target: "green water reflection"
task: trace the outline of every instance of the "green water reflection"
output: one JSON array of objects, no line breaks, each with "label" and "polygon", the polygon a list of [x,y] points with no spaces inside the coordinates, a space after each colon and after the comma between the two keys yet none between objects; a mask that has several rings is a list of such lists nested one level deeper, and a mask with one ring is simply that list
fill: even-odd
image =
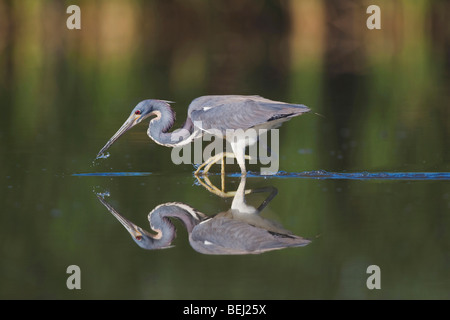
[{"label": "green water reflection", "polygon": [[[378,1],[382,11],[382,30],[369,31],[365,26],[367,1],[356,2],[340,1],[77,1],[82,11],[82,30],[67,30],[65,1],[0,1],[0,198],[2,206],[0,218],[0,298],[35,298],[208,299],[333,299],[450,298],[450,239],[447,230],[450,225],[450,193],[447,181],[368,181],[249,177],[246,184],[250,189],[270,185],[278,189],[278,194],[264,211],[267,217],[279,222],[295,234],[316,240],[307,246],[247,256],[212,256],[199,254],[190,248],[185,230],[179,225],[176,246],[170,250],[146,251],[137,246],[94,196],[98,192],[110,192],[112,204],[137,225],[146,226],[148,210],[166,202],[182,202],[209,214],[228,210],[232,201],[212,195],[196,183],[191,165],[175,166],[170,160],[171,150],[152,143],[146,135],[146,124],[135,128],[114,145],[109,158],[93,163],[96,153],[112,135],[136,103],[149,97],[176,101],[177,127],[183,123],[188,105],[193,98],[208,94],[258,94],[272,99],[304,104],[323,116],[308,114],[284,124],[280,131],[280,171],[295,172],[322,170],[337,172],[449,172],[449,61],[448,4],[443,1]],[[66,268],[73,263],[82,268],[82,290],[68,290]],[[374,263],[382,269],[382,290],[368,290],[366,268]],[[77,173],[148,172],[149,176],[72,176]],[[240,178],[228,177],[227,189],[236,190]],[[257,194],[247,201],[257,206],[264,198]],[[256,172],[259,166],[249,165],[249,169]],[[237,166],[226,169],[238,173]],[[217,184],[219,176],[210,177]]]}]

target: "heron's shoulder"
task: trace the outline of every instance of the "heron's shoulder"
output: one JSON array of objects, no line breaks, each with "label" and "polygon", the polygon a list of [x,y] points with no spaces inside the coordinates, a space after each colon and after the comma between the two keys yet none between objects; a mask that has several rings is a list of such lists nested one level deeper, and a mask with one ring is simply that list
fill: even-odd
[{"label": "heron's shoulder", "polygon": [[221,107],[225,106],[230,109],[233,106],[242,106],[245,104],[251,104],[255,102],[267,102],[272,101],[257,95],[207,95],[196,98],[192,101],[189,107],[189,113],[196,111],[206,111],[216,107]]}]

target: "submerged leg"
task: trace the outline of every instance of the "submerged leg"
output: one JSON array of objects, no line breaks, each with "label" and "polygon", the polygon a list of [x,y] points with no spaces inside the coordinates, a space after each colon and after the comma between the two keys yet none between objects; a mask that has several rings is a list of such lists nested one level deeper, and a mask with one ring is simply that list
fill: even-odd
[{"label": "submerged leg", "polygon": [[[196,176],[198,182],[210,192],[214,194],[223,198],[229,197],[233,197],[236,195],[236,191],[230,191],[226,192],[223,190],[221,190],[214,185],[210,180],[207,175],[202,176],[205,181],[204,181],[198,176]],[[250,188],[249,190],[245,190],[244,193],[247,194],[251,193],[252,191]]]}]

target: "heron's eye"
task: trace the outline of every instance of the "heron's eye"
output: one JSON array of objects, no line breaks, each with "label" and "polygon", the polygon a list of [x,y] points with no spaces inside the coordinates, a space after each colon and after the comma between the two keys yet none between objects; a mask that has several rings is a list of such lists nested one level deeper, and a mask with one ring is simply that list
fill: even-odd
[{"label": "heron's eye", "polygon": [[135,115],[140,115],[141,113],[141,111],[140,110],[136,110],[135,113]]},{"label": "heron's eye", "polygon": [[137,236],[134,238],[138,241],[140,241],[142,238],[142,236]]}]

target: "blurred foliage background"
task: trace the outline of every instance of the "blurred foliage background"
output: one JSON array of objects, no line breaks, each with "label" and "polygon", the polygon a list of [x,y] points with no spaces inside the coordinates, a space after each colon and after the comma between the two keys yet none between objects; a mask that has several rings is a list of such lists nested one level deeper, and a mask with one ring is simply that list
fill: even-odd
[{"label": "blurred foliage background", "polygon": [[[332,170],[351,168],[368,169],[404,166],[411,170],[422,168],[436,169],[448,160],[448,111],[449,29],[447,21],[448,4],[444,1],[377,1],[382,8],[382,29],[370,31],[365,27],[367,1],[75,1],[82,9],[82,30],[68,30],[65,24],[69,14],[64,13],[71,1],[0,1],[0,63],[2,147],[11,149],[12,145],[33,146],[39,137],[56,134],[62,137],[50,145],[97,138],[105,130],[111,130],[111,123],[127,114],[129,109],[141,99],[152,97],[177,101],[176,110],[182,119],[188,104],[194,97],[206,94],[260,94],[270,98],[303,103],[325,117],[304,121],[305,135],[298,137],[294,125],[286,134],[286,145],[293,141],[314,146],[314,150],[331,150],[337,155],[314,160],[314,167],[320,161],[320,167]],[[327,129],[313,132],[318,123]],[[79,130],[79,122],[91,130]],[[56,157],[55,161],[65,161],[64,157]]]},{"label": "blurred foliage background", "polygon": [[[281,171],[295,172],[313,170],[342,171],[449,171],[449,90],[450,48],[449,1],[401,0],[210,1],[202,0],[131,1],[119,0],[82,1],[32,0],[0,1],[0,177],[2,181],[1,248],[1,298],[190,298],[335,298],[448,297],[449,240],[443,228],[449,224],[449,194],[444,183],[358,185],[353,182],[270,181],[281,190],[275,205],[284,221],[296,226],[293,231],[314,235],[326,230],[330,238],[315,252],[305,247],[301,268],[294,250],[256,258],[229,258],[226,262],[195,256],[187,250],[180,252],[122,252],[124,260],[113,253],[132,246],[120,226],[103,212],[92,193],[92,189],[109,189],[121,208],[131,208],[141,225],[147,227],[143,214],[164,201],[184,201],[208,212],[227,208],[225,203],[192,186],[191,166],[173,166],[169,150],[151,143],[145,133],[146,125],[140,126],[111,148],[112,157],[97,165],[91,164],[97,152],[123,122],[133,106],[142,99],[155,98],[176,101],[177,125],[182,125],[190,100],[206,94],[259,94],[267,98],[305,104],[322,116],[309,114],[288,123],[280,130]],[[401,282],[378,295],[354,288],[352,273],[369,261],[363,239],[382,262],[398,258],[390,276]],[[73,260],[92,271],[87,277],[93,288],[76,293],[66,290],[64,269]],[[157,174],[148,179],[82,179],[70,177],[74,173],[97,171],[147,171]],[[187,281],[183,270],[171,268],[180,263],[193,272],[202,264],[205,268],[235,271],[237,276],[207,283],[199,275]],[[415,244],[425,231],[436,241],[418,246],[432,256],[419,262],[409,246],[391,247],[400,239]],[[366,29],[367,7],[373,3],[381,7],[381,30]],[[67,9],[72,3],[81,7],[81,30],[66,29]],[[419,284],[411,290],[411,279],[418,279],[421,270],[432,268],[434,276],[423,281],[440,282],[428,293]],[[131,273],[125,261],[147,265],[150,258],[153,272]],[[293,288],[280,290],[294,280],[306,282],[309,292]],[[109,287],[118,274],[124,275],[120,294]],[[262,274],[281,267],[274,260],[286,262],[280,270],[260,284]],[[297,209],[300,194],[304,213],[297,217],[290,217]],[[335,255],[333,236],[343,248],[342,256]],[[374,217],[380,214],[388,223],[378,226]],[[251,271],[259,268],[263,259],[267,268],[255,274]],[[381,240],[379,228],[370,229],[373,223],[387,233]],[[221,287],[222,296],[218,291],[205,291],[205,287]],[[117,232],[124,237],[111,241],[112,232]],[[143,282],[142,287],[128,286],[130,282]],[[399,236],[398,227],[411,222]],[[322,265],[327,261],[333,265],[332,272]],[[388,218],[390,212],[403,214]]]}]

